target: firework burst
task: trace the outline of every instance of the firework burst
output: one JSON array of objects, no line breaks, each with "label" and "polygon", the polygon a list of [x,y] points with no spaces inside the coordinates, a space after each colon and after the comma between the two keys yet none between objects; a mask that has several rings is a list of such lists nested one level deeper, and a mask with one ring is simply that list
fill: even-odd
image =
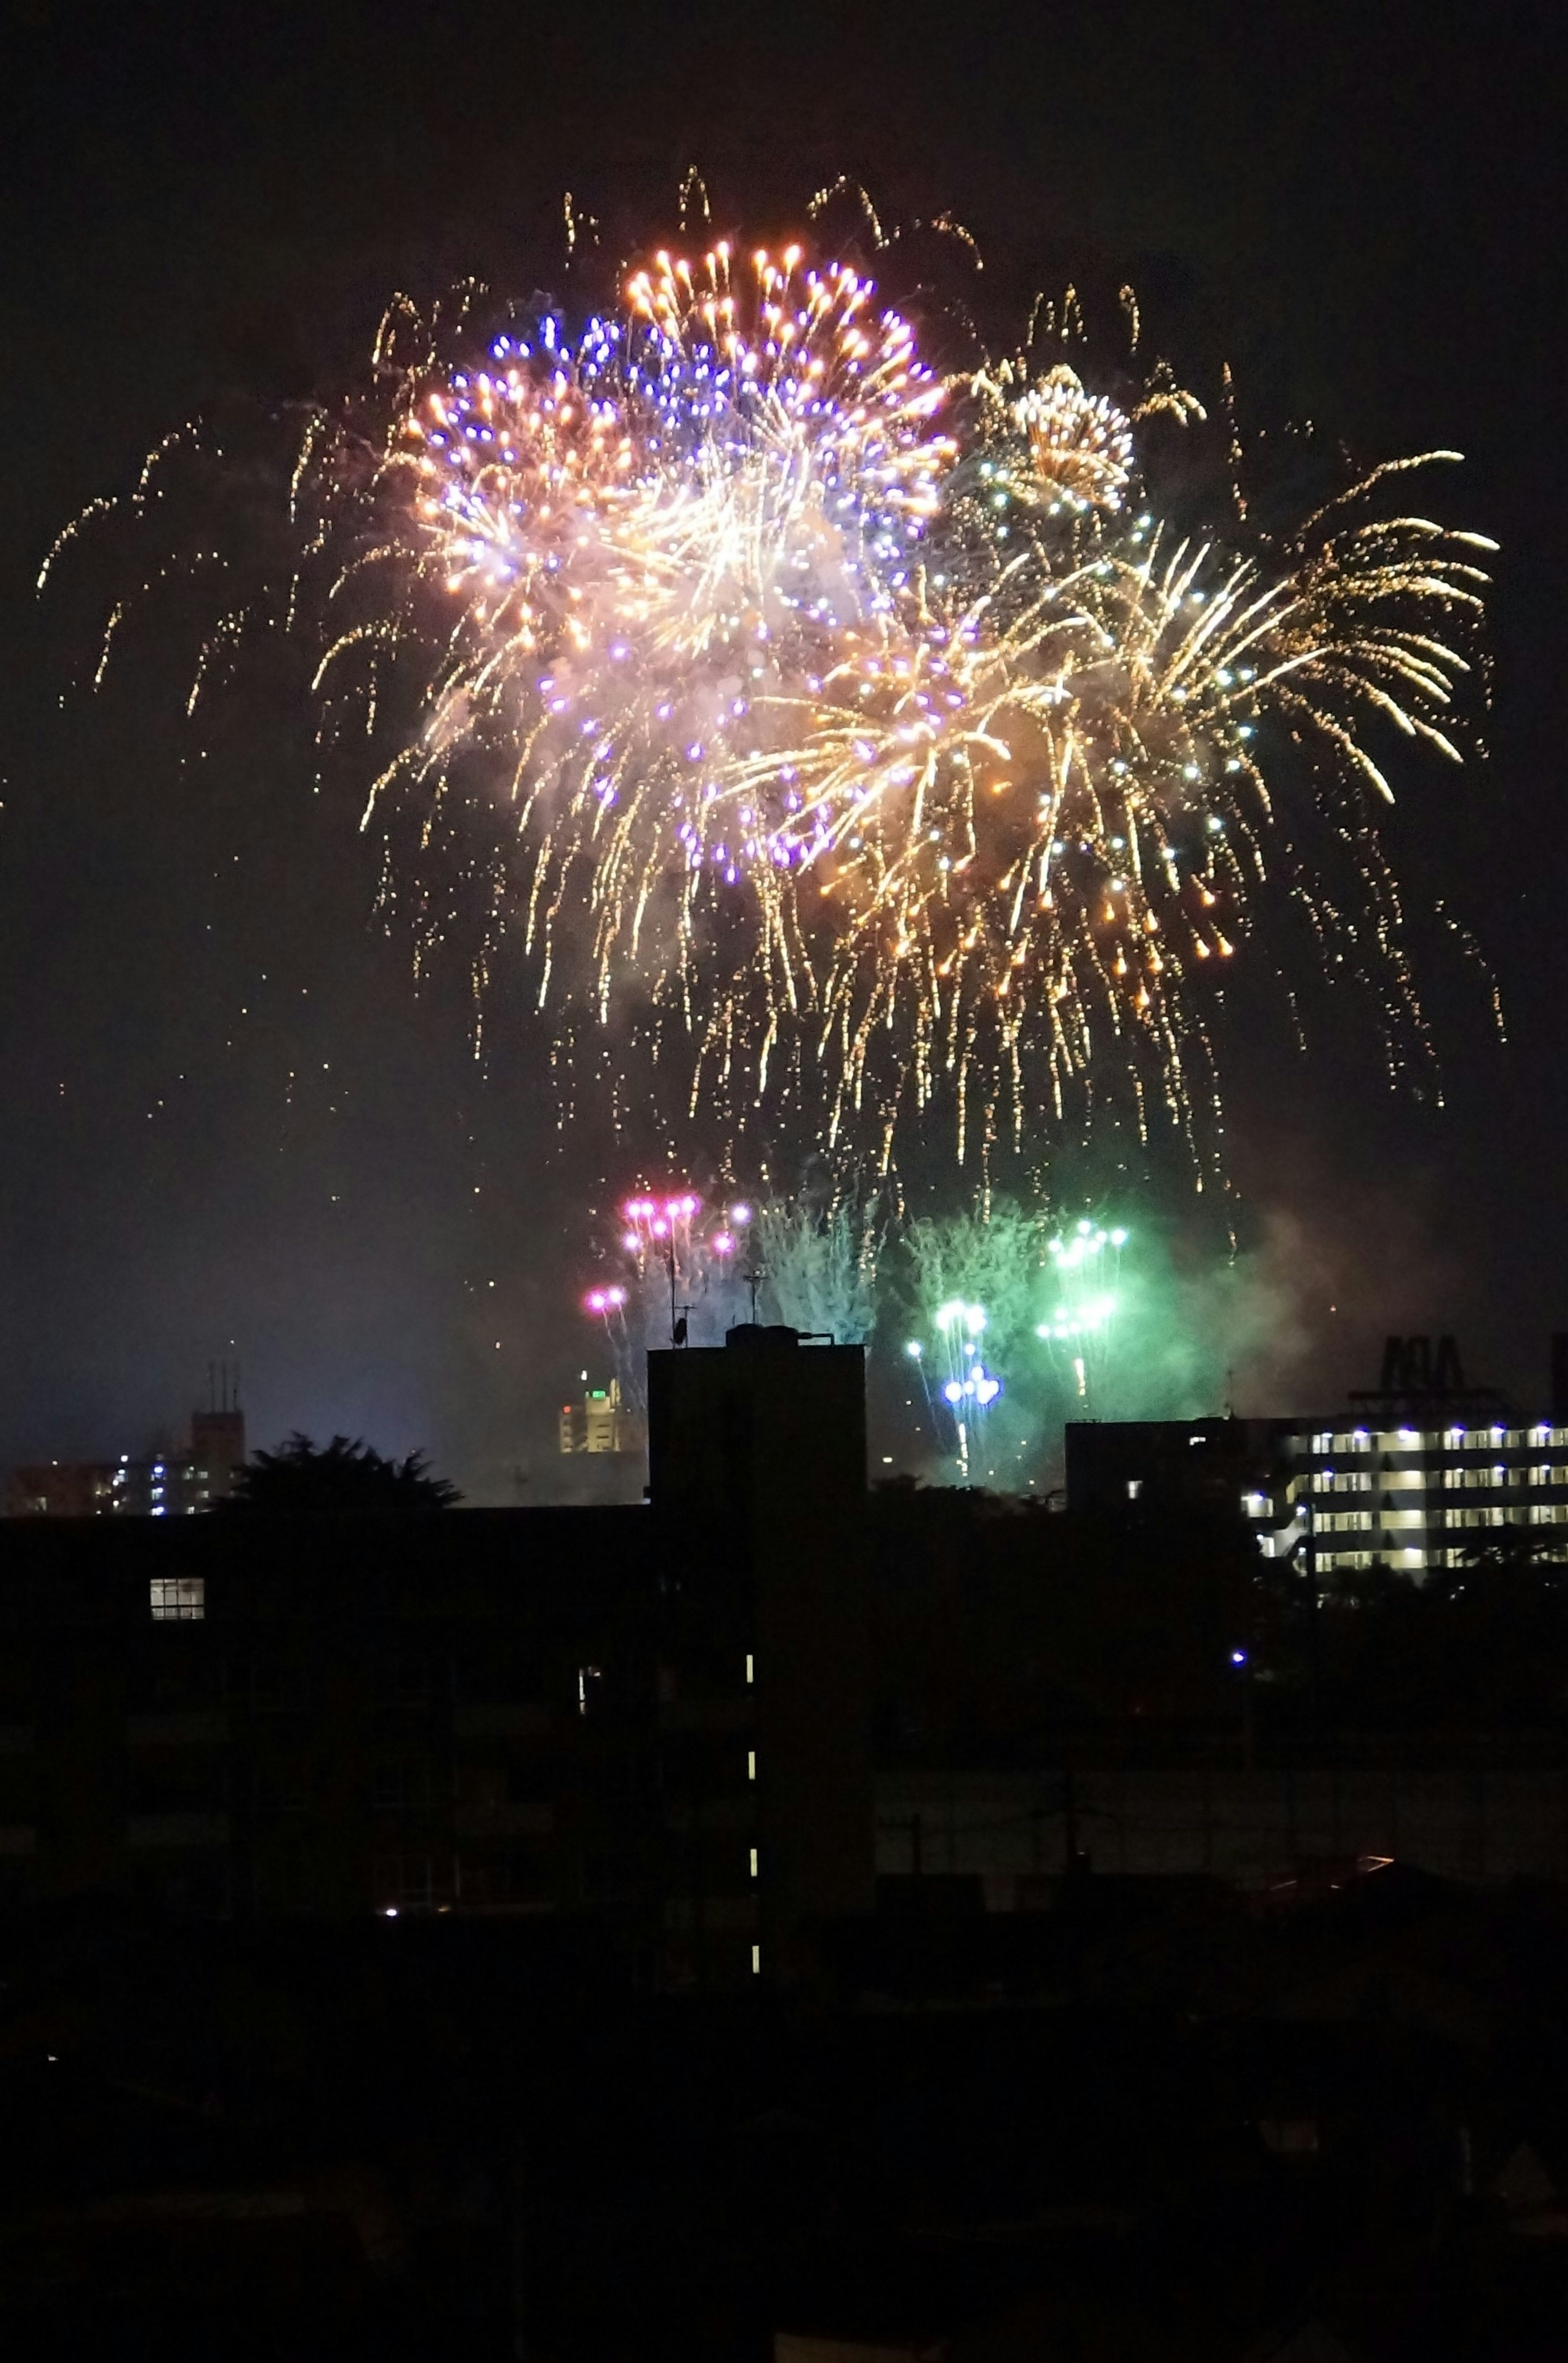
[{"label": "firework burst", "polygon": [[[806,269],[797,250],[755,255],[738,283],[722,244],[697,267],[665,257],[630,280],[623,316],[594,322],[569,349],[552,319],[532,337],[495,339],[487,367],[411,387],[368,498],[375,522],[333,588],[356,612],[332,638],[317,682],[362,659],[387,618],[436,650],[421,727],[376,780],[373,799],[398,787],[437,802],[476,757],[499,771],[501,804],[515,813],[527,934],[548,996],[562,941],[591,943],[591,995],[601,1018],[631,977],[678,992],[686,1014],[712,997],[704,971],[715,937],[751,930],[788,972],[804,960],[781,875],[807,854],[796,753],[807,753],[825,687],[898,631],[897,611],[952,448],[932,424],[943,391],[915,358],[912,333],[847,266]],[[828,789],[815,781],[815,827],[827,826]]]},{"label": "firework burst", "polygon": [[[481,880],[482,977],[496,936],[515,930],[533,960],[539,1000],[568,1023],[639,1027],[687,1108],[731,1133],[763,1120],[884,1170],[940,1106],[962,1159],[1051,1128],[1102,1078],[1127,1082],[1144,1129],[1161,1104],[1197,1154],[1217,1098],[1210,982],[1232,964],[1278,890],[1333,944],[1368,923],[1390,1029],[1419,1026],[1374,814],[1393,792],[1382,745],[1418,744],[1455,760],[1488,544],[1386,502],[1411,460],[1372,471],[1284,539],[1186,531],[1164,513],[1142,430],[1154,418],[1199,428],[1202,409],[1159,370],[1136,399],[1095,392],[1062,361],[936,373],[906,319],[848,264],[717,246],[695,262],[662,252],[578,330],[549,312],[488,338],[393,307],[367,394],[308,426],[291,471],[294,565],[266,619],[315,637],[322,738],[377,746],[366,813],[412,814],[420,846]],[[239,602],[217,621],[197,664],[196,693],[231,666],[254,610]]]},{"label": "firework burst", "polygon": [[[840,1051],[831,1122],[872,1104],[889,1148],[899,1116],[951,1083],[962,1156],[977,1087],[985,1145],[1005,1115],[1016,1141],[1042,1102],[1060,1118],[1067,1092],[1115,1042],[1140,1095],[1152,1077],[1175,1121],[1192,1137],[1198,1093],[1214,1093],[1203,967],[1232,959],[1268,875],[1275,814],[1269,746],[1307,750],[1321,808],[1351,852],[1385,933],[1398,916],[1367,808],[1393,793],[1364,734],[1376,722],[1460,760],[1453,713],[1485,581],[1475,556],[1489,545],[1417,516],[1367,513],[1387,471],[1377,471],[1315,518],[1274,569],[1203,540],[1176,539],[1147,511],[1113,528],[1083,500],[1067,543],[1029,522],[980,545],[990,579],[930,636],[874,747],[856,739],[871,783],[850,831],[835,824],[833,889],[844,915],[823,989]],[[997,483],[993,518],[1017,515],[1006,460],[980,462],[981,481]],[[1320,932],[1334,915],[1309,879],[1296,882]]]}]

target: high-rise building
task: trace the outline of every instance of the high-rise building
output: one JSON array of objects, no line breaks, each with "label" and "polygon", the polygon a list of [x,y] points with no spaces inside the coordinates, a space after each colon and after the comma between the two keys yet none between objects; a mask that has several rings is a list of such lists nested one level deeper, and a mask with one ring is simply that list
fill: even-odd
[{"label": "high-rise building", "polygon": [[759,1953],[788,1964],[811,1920],[868,1911],[873,1899],[873,1860],[864,1840],[873,1806],[865,1560],[866,1454],[863,1348],[804,1341],[793,1328],[744,1325],[729,1330],[724,1348],[661,1352],[649,1356],[651,1499],[667,1564],[720,1651],[711,1666],[713,1712],[743,1691],[751,1702],[748,1777],[755,1800],[755,1863],[761,1863]]}]

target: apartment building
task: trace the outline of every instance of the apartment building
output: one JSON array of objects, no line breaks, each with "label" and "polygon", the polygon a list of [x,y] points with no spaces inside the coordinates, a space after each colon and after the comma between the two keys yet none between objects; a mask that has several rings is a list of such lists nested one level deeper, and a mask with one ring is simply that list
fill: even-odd
[{"label": "apartment building", "polygon": [[1344,1411],[1262,1419],[1070,1424],[1065,1431],[1069,1505],[1101,1510],[1135,1502],[1237,1511],[1254,1524],[1262,1551],[1331,1578],[1382,1567],[1415,1577],[1464,1564],[1488,1529],[1525,1529],[1551,1554],[1552,1527],[1568,1526],[1568,1337],[1553,1339],[1549,1411],[1524,1419],[1494,1390],[1468,1386],[1453,1339],[1389,1338],[1378,1387],[1351,1396]]},{"label": "apartment building", "polygon": [[1410,1575],[1461,1565],[1473,1554],[1478,1530],[1568,1526],[1568,1424],[1539,1419],[1525,1426],[1499,1419],[1474,1425],[1455,1419],[1431,1426],[1326,1423],[1281,1437],[1283,1466],[1272,1491],[1247,1500],[1248,1513],[1268,1522],[1265,1532],[1310,1528],[1317,1569],[1326,1574],[1364,1570],[1379,1564]]}]

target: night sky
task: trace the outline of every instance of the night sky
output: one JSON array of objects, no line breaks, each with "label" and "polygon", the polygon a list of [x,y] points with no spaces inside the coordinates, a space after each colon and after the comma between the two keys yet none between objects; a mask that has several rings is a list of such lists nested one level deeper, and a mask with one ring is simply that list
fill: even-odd
[{"label": "night sky", "polygon": [[[1502,541],[1485,765],[1408,764],[1388,839],[1413,896],[1448,906],[1480,939],[1502,989],[1507,1047],[1456,962],[1430,983],[1446,1104],[1389,1093],[1363,1008],[1324,1003],[1305,1059],[1278,1028],[1246,1029],[1229,1074],[1229,1155],[1240,1234],[1295,1290],[1295,1363],[1239,1373],[1239,1409],[1288,1409],[1371,1381],[1385,1328],[1458,1330],[1471,1371],[1539,1401],[1549,1330],[1568,1324],[1563,1075],[1568,940],[1562,717],[1565,703],[1562,61],[1547,9],[1407,7],[529,11],[380,6],[83,13],[38,1],[13,9],[3,78],[4,531],[0,557],[0,1459],[128,1450],[183,1420],[215,1357],[239,1358],[254,1437],[346,1428],[398,1451],[421,1443],[479,1499],[545,1499],[554,1470],[551,1413],[585,1359],[576,1301],[586,1204],[606,1178],[578,1166],[540,1092],[544,1036],[503,993],[481,1068],[462,970],[413,978],[407,942],[374,915],[377,851],[349,801],[318,794],[300,722],[239,705],[204,745],[182,726],[183,675],[153,617],[138,621],[102,694],[83,696],[83,602],[38,603],[32,580],[59,526],[190,412],[243,391],[283,403],[331,388],[362,356],[387,294],[477,272],[508,293],[553,283],[562,189],[606,218],[670,224],[682,170],[703,170],[719,218],[764,236],[796,227],[817,183],[851,172],[892,218],[949,207],[977,233],[997,287],[1133,280],[1179,368],[1200,379],[1229,359],[1257,417],[1310,417],[1366,457],[1456,444],[1469,458],[1443,511]],[[1181,1225],[1186,1183],[1169,1168],[1126,1203]]]}]

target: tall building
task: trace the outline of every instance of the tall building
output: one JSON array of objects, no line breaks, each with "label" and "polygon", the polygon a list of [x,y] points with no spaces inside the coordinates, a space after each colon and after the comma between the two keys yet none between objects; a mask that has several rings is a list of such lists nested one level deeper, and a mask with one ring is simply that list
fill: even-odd
[{"label": "tall building", "polygon": [[560,1417],[560,1448],[562,1455],[579,1454],[641,1456],[646,1448],[645,1425],[635,1410],[624,1401],[619,1381],[612,1378],[607,1388],[589,1388],[582,1400],[563,1404]]},{"label": "tall building", "polygon": [[1069,1507],[1101,1508],[1138,1501],[1229,1505],[1255,1523],[1263,1551],[1329,1576],[1382,1567],[1413,1576],[1464,1564],[1485,1529],[1568,1527],[1568,1339],[1553,1339],[1551,1399],[1548,1414],[1523,1419],[1496,1390],[1468,1386],[1452,1337],[1389,1339],[1379,1386],[1351,1396],[1347,1409],[1271,1420],[1068,1424],[1066,1455]]},{"label": "tall building", "polygon": [[873,1810],[865,1561],[866,1455],[863,1348],[805,1341],[791,1328],[744,1324],[728,1331],[724,1348],[662,1352],[649,1356],[651,1499],[670,1568],[720,1650],[708,1668],[714,1713],[744,1686],[751,1705],[748,1770],[754,1799],[754,1861],[763,1866],[758,1945],[788,1963],[811,1920],[869,1910],[873,1897],[873,1860],[864,1840]]}]

